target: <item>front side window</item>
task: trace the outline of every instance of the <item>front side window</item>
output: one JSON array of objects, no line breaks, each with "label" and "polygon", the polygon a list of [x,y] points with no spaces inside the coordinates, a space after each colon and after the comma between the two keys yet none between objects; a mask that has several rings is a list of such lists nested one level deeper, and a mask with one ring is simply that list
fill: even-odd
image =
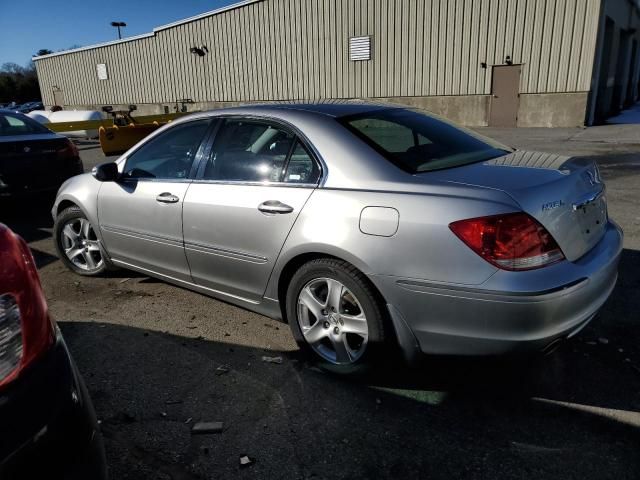
[{"label": "front side window", "polygon": [[226,119],[218,132],[203,176],[204,179],[224,181],[312,183],[317,180],[319,169],[307,152],[291,132],[269,122],[239,119]]},{"label": "front side window", "polygon": [[127,158],[123,174],[125,178],[178,179],[187,178],[189,174],[195,158],[196,153],[210,124],[210,120],[198,120],[180,124],[172,127],[143,145]]},{"label": "front side window", "polygon": [[484,161],[504,155],[510,151],[505,147],[456,127],[447,122],[423,113],[406,109],[383,109],[338,119],[342,124],[393,163],[407,172],[415,174],[432,170],[451,168],[471,163]]}]

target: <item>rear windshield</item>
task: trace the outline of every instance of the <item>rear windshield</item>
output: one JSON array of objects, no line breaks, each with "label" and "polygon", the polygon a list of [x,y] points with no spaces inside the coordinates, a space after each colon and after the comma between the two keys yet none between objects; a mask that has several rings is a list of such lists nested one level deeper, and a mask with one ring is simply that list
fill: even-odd
[{"label": "rear windshield", "polygon": [[410,173],[416,173],[449,168],[492,159],[509,153],[508,148],[459,128],[443,120],[417,111],[405,109],[383,109],[338,119],[342,124],[397,166]]},{"label": "rear windshield", "polygon": [[1,112],[0,115],[0,136],[8,136],[23,135],[47,133],[52,133],[47,129],[34,120],[24,115]]}]

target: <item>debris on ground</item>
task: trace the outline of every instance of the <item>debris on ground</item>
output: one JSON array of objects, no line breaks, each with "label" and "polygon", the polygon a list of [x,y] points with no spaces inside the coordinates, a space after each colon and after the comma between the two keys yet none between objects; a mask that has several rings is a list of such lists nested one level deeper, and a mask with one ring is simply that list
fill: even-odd
[{"label": "debris on ground", "polygon": [[245,455],[241,455],[243,456],[240,456],[240,467],[246,467],[254,463],[254,460],[249,457]]},{"label": "debris on ground", "polygon": [[561,453],[567,451],[567,448],[559,448],[542,446],[531,444],[512,441],[511,445],[514,449],[527,452],[540,453]]},{"label": "debris on ground", "polygon": [[186,419],[184,423],[187,424],[189,424],[192,420],[194,418],[190,417]]},{"label": "debris on ground", "polygon": [[193,425],[191,432],[193,434],[204,434],[223,433],[223,422],[198,422]]},{"label": "debris on ground", "polygon": [[106,421],[110,423],[121,424],[130,424],[136,422],[136,417],[129,413],[124,411],[120,411],[112,418]]},{"label": "debris on ground", "polygon": [[609,340],[607,338],[601,337],[599,339],[598,337],[598,342],[604,345],[608,344],[609,342]]},{"label": "debris on ground", "polygon": [[174,405],[183,403],[183,400],[177,399],[175,400],[166,400],[165,403],[167,405]]},{"label": "debris on ground", "polygon": [[216,367],[215,374],[219,376],[228,373],[230,370],[230,368],[226,365],[222,365],[217,368]]},{"label": "debris on ground", "polygon": [[266,356],[262,356],[262,361],[268,363],[282,364],[283,362],[283,360],[281,356],[272,357]]},{"label": "debris on ground", "polygon": [[119,283],[122,284],[130,280],[130,278],[125,278],[121,280],[120,279]]},{"label": "debris on ground", "polygon": [[166,418],[167,417],[167,413],[165,412],[160,412],[160,416],[163,418]]}]

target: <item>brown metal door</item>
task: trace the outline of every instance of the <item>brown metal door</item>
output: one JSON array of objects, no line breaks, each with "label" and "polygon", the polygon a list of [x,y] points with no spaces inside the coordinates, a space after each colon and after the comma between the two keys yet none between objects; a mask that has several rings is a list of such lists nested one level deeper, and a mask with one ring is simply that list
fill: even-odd
[{"label": "brown metal door", "polygon": [[508,65],[504,66],[493,66],[492,77],[492,97],[491,101],[489,125],[500,127],[516,127],[519,102],[519,86],[521,69],[521,65]]},{"label": "brown metal door", "polygon": [[63,106],[64,106],[64,94],[62,90],[53,90],[54,101],[54,105]]}]

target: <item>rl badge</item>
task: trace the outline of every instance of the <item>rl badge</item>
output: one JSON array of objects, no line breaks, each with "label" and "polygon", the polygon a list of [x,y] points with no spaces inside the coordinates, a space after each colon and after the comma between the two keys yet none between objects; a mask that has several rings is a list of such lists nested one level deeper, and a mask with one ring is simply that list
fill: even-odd
[{"label": "rl badge", "polygon": [[557,200],[552,202],[544,203],[542,206],[542,212],[555,209],[564,205],[564,202],[561,200]]}]

